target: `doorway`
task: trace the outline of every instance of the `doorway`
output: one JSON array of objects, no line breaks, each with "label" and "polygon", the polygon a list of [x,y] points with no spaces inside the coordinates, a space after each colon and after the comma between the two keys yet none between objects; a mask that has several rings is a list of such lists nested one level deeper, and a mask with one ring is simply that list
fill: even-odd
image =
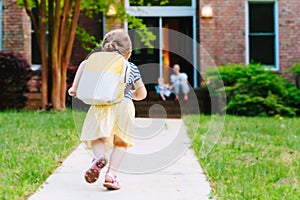
[{"label": "doorway", "polygon": [[129,32],[133,41],[133,50],[131,59],[139,68],[142,74],[145,83],[151,83],[159,77],[164,77],[166,83],[170,83],[171,68],[176,64],[180,64],[181,71],[187,73],[189,82],[193,87],[193,83],[198,82],[195,78],[198,79],[194,74],[198,72],[194,68],[195,56],[193,40],[194,29],[193,24],[193,17],[140,17],[147,26],[148,27],[154,27],[158,29],[153,29],[153,33],[156,35],[156,39],[153,43],[154,48],[148,48],[144,46],[136,32]]}]

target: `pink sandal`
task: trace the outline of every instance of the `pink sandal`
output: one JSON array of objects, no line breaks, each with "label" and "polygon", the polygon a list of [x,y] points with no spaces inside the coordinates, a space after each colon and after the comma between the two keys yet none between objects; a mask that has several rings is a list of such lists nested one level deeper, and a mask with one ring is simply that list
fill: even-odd
[{"label": "pink sandal", "polygon": [[99,177],[100,173],[100,172],[105,165],[106,165],[107,161],[107,160],[104,156],[98,159],[93,159],[92,166],[86,171],[85,176],[85,180],[89,183],[93,183],[97,181]]},{"label": "pink sandal", "polygon": [[117,176],[112,175],[111,173],[107,173],[105,179],[105,183],[102,185],[105,187],[109,190],[118,190],[120,189],[120,185],[118,181],[117,180]]}]

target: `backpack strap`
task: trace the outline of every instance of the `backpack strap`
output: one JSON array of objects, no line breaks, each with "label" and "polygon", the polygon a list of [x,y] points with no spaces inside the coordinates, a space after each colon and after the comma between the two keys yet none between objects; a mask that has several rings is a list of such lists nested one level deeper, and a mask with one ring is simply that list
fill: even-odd
[{"label": "backpack strap", "polygon": [[128,80],[129,80],[131,68],[129,63],[126,59],[126,67],[124,81],[126,84],[126,86],[124,90],[124,95],[128,94],[128,93],[131,89],[132,88],[132,84],[129,84]]}]

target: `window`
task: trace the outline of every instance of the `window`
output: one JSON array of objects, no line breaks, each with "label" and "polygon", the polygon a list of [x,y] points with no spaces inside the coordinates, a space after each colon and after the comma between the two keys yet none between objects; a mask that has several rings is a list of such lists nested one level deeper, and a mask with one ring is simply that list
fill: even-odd
[{"label": "window", "polygon": [[130,4],[130,6],[191,6],[191,0],[129,0]]},{"label": "window", "polygon": [[278,64],[277,59],[278,50],[277,44],[276,21],[275,2],[259,2],[255,1],[255,2],[250,1],[248,4],[248,62],[252,62],[259,63],[264,64],[262,65],[272,66],[276,69]]},{"label": "window", "polygon": [[[33,28],[32,27],[31,34],[31,61],[35,68],[36,67],[40,67],[40,65],[42,62],[41,57],[41,53],[40,48],[37,42],[37,37],[35,33]],[[48,45],[49,33],[47,30],[46,35],[46,48],[48,51]]]}]

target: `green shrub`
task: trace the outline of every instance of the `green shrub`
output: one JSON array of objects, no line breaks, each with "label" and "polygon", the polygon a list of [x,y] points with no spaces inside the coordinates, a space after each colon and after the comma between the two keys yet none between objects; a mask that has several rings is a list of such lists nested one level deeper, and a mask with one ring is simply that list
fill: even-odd
[{"label": "green shrub", "polygon": [[296,74],[300,75],[300,62],[295,62],[292,67],[292,71],[295,75]]},{"label": "green shrub", "polygon": [[293,70],[291,70],[293,74],[295,79],[295,83],[298,89],[300,89],[300,62],[297,62],[293,64],[292,69]]},{"label": "green shrub", "polygon": [[29,77],[30,67],[26,60],[18,55],[12,53],[8,53],[0,52],[0,106],[0,110],[9,109],[22,109],[25,105],[26,99],[23,94],[27,89],[27,82]]},{"label": "green shrub", "polygon": [[[265,67],[258,64],[251,64],[247,66],[239,65],[229,65],[221,66],[216,70],[211,70],[207,72],[205,76],[210,78],[211,84],[207,86],[217,94],[219,90],[224,89],[222,83],[224,84],[227,97],[227,104],[225,108],[227,113],[232,114],[249,116],[264,115],[275,115],[277,114],[291,116],[298,114],[300,114],[299,110],[300,106],[300,91],[292,84],[274,72],[265,68]],[[218,72],[221,76],[222,80],[218,77]]]}]

